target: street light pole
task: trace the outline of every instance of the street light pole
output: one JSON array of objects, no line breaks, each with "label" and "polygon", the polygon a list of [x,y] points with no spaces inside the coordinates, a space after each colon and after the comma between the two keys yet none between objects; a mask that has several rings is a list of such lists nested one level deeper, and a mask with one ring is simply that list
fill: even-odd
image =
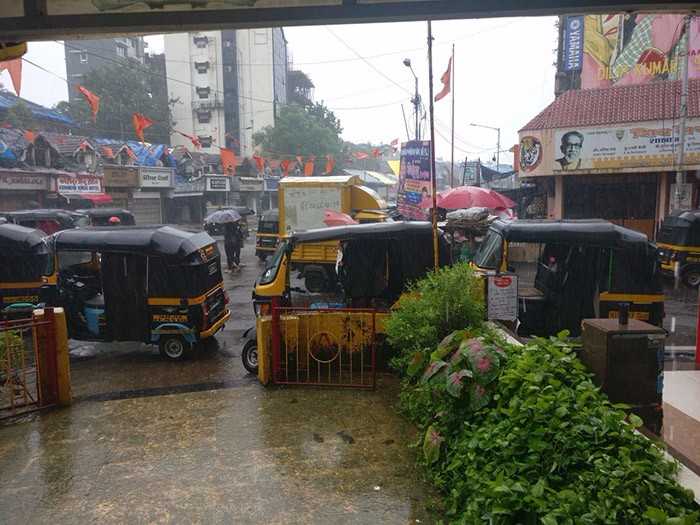
[{"label": "street light pole", "polygon": [[402,61],[404,65],[409,68],[414,77],[415,83],[414,97],[410,100],[414,106],[415,116],[415,139],[416,141],[420,140],[420,102],[421,100],[418,89],[418,78],[413,69],[410,59],[407,58]]},{"label": "street light pole", "polygon": [[470,126],[474,127],[478,127],[492,130],[497,132],[497,141],[496,164],[496,171],[499,171],[500,161],[500,156],[501,132],[501,128],[478,124],[474,123],[470,123]]}]

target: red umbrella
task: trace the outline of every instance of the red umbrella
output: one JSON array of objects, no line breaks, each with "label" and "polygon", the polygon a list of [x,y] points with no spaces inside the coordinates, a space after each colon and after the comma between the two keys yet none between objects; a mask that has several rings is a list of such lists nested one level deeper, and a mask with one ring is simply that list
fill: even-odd
[{"label": "red umbrella", "polygon": [[[507,197],[491,189],[472,186],[461,186],[438,193],[437,202],[438,207],[446,209],[463,209],[473,207],[482,207],[491,209],[502,208],[513,208],[516,204]],[[431,203],[427,202],[423,207],[430,207]]]},{"label": "red umbrella", "polygon": [[339,212],[328,209],[324,210],[324,222],[328,227],[337,226],[349,225],[360,224],[348,215],[344,213]]}]

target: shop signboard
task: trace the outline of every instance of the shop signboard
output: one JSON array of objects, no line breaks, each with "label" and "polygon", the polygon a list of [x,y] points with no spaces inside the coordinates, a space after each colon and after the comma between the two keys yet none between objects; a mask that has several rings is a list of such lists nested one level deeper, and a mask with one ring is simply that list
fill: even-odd
[{"label": "shop signboard", "polygon": [[173,171],[171,168],[149,167],[140,167],[139,170],[140,188],[153,188],[158,189],[165,188],[165,189],[173,187]]},{"label": "shop signboard", "polygon": [[32,190],[39,191],[48,189],[48,177],[45,175],[27,173],[11,172],[4,172],[0,171],[0,189],[5,190]]},{"label": "shop signboard", "polygon": [[132,166],[105,165],[103,168],[103,176],[104,186],[110,188],[133,188],[138,186],[139,182],[139,168]]},{"label": "shop signboard", "polygon": [[61,176],[56,179],[56,191],[61,194],[83,194],[90,193],[95,194],[103,192],[102,185],[102,180],[100,177],[92,176],[78,176],[74,177],[66,176]]},{"label": "shop signboard", "polygon": [[399,211],[405,218],[423,220],[426,216],[426,208],[420,206],[431,201],[430,158],[430,141],[410,141],[402,144],[400,158],[399,182],[397,194],[397,203]]},{"label": "shop signboard", "polygon": [[264,188],[263,179],[254,177],[240,177],[240,182],[239,191],[244,192],[262,192]]},{"label": "shop signboard", "polygon": [[492,320],[515,321],[518,315],[518,308],[517,295],[518,285],[517,276],[513,274],[488,275],[487,306],[487,319]]},{"label": "shop signboard", "polygon": [[226,176],[206,176],[206,192],[226,192],[230,191],[230,177]]},{"label": "shop signboard", "polygon": [[326,210],[338,211],[342,209],[341,192],[341,187],[291,187],[284,188],[284,227],[286,232],[299,231],[325,227],[324,219]]}]

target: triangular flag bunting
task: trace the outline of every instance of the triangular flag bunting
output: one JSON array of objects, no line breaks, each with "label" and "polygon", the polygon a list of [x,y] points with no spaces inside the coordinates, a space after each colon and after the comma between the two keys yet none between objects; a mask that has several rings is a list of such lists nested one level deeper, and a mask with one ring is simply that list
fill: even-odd
[{"label": "triangular flag bunting", "polygon": [[226,175],[234,175],[236,166],[236,157],[234,151],[230,149],[224,148],[220,148],[220,159],[223,169],[223,170]]},{"label": "triangular flag bunting", "polygon": [[0,62],[0,72],[6,69],[9,73],[16,95],[20,96],[21,85],[22,75],[22,61],[21,58]]},{"label": "triangular flag bunting", "polygon": [[441,77],[441,81],[443,85],[442,90],[436,95],[434,99],[436,102],[440,100],[450,93],[451,87],[451,75],[452,57],[450,57],[447,69]]},{"label": "triangular flag bunting", "polygon": [[143,131],[147,128],[153,125],[153,121],[147,117],[139,113],[133,113],[132,117],[132,121],[135,132],[137,136],[141,142],[145,142]]},{"label": "triangular flag bunting", "polygon": [[90,91],[86,88],[80,85],[76,85],[76,89],[83,95],[89,105],[91,109],[93,121],[94,123],[96,120],[96,116],[99,110],[100,104],[100,97],[96,95]]}]

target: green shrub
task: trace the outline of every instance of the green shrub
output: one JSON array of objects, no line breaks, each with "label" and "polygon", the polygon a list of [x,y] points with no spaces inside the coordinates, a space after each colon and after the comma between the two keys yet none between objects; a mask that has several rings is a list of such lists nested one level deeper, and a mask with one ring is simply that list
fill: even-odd
[{"label": "green shrub", "polygon": [[483,302],[481,298],[481,283],[467,264],[459,264],[430,274],[413,284],[402,298],[386,324],[386,330],[389,344],[397,351],[398,355],[393,362],[394,366],[401,371],[405,372],[411,358],[416,351],[430,354],[440,340],[453,331],[468,326],[477,326],[481,324],[484,314]]},{"label": "green shrub", "polygon": [[21,366],[22,358],[22,354],[24,351],[24,344],[20,332],[15,330],[10,330],[8,331],[0,332],[0,370],[6,369],[8,365],[8,351],[9,353],[9,362],[10,368],[16,368]]},{"label": "green shrub", "polygon": [[[674,480],[677,464],[665,459],[661,450],[634,430],[642,423],[636,415],[626,416],[622,406],[613,406],[595,386],[564,336],[535,340],[524,347],[508,346],[491,332],[460,331],[444,340],[430,358],[411,367],[409,377],[404,380],[400,403],[404,411],[423,431],[421,460],[445,497],[445,517],[451,522],[465,523],[582,524],[696,523],[700,514],[691,494]],[[478,386],[484,395],[476,402],[474,392]],[[482,366],[484,355],[491,366]]]}]

